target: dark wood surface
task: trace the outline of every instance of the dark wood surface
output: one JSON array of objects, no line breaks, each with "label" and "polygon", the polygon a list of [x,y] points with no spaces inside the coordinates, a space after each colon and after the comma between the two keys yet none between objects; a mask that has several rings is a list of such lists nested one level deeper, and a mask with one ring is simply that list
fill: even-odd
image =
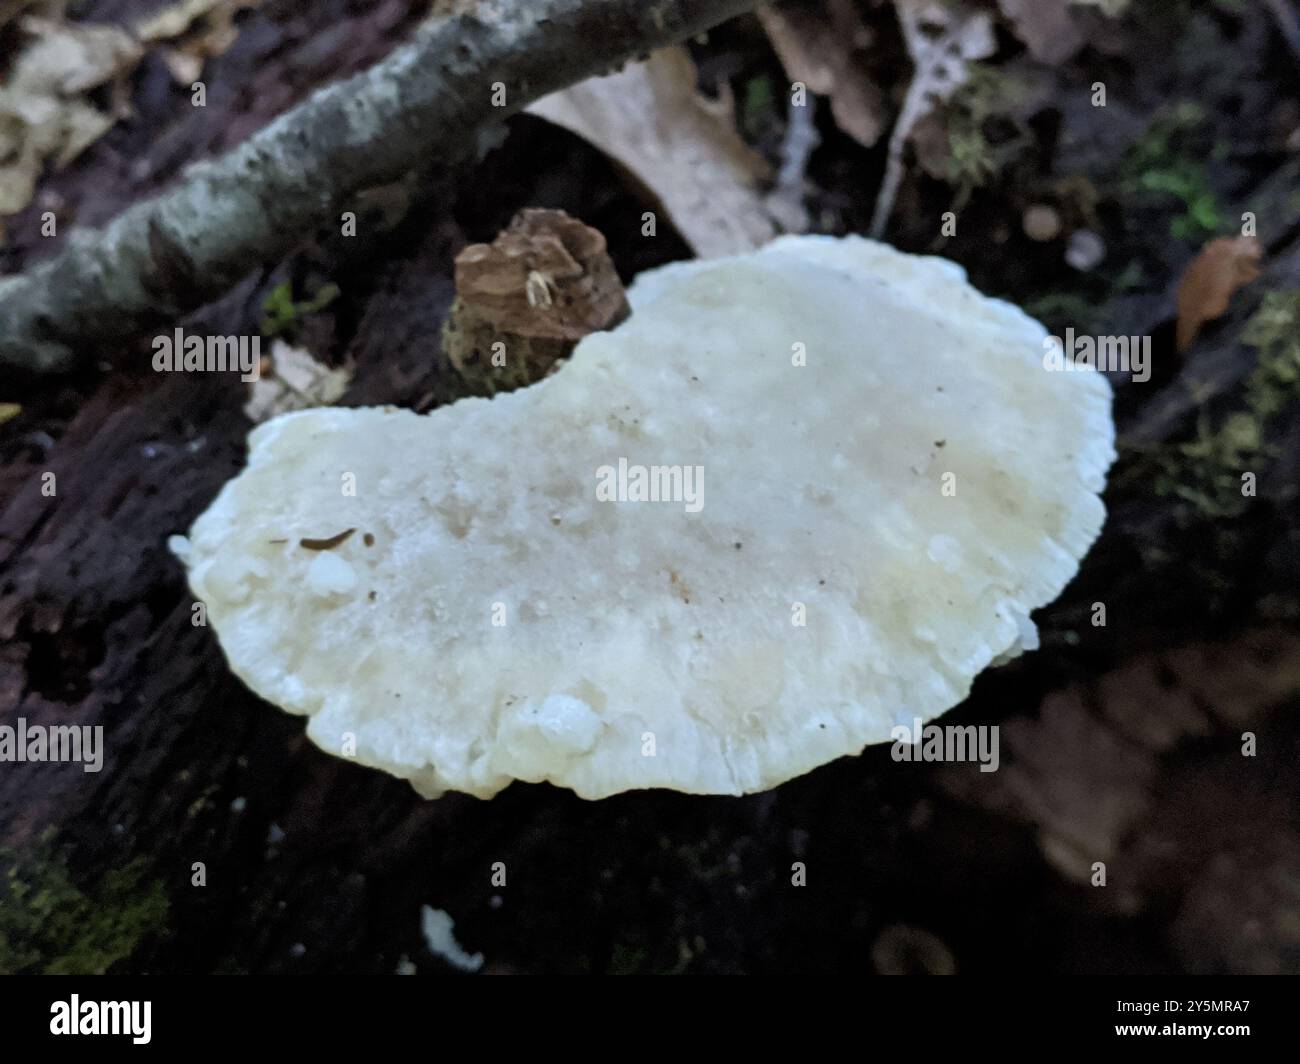
[{"label": "dark wood surface", "polygon": [[[1167,101],[1198,96],[1234,153],[1211,177],[1227,210],[1261,201],[1267,270],[1182,360],[1172,350],[1173,285],[1196,246],[1169,239],[1166,215],[1114,218],[1113,243],[1145,262],[1145,284],[1095,303],[1101,330],[1152,334],[1159,368],[1150,385],[1119,385],[1116,409],[1126,446],[1108,492],[1109,523],[1070,589],[1038,616],[1044,648],[984,677],[947,722],[1001,725],[1003,767],[896,765],[882,745],[765,793],[736,799],[635,792],[592,804],[547,786],[516,785],[489,803],[458,795],[423,802],[404,783],[326,755],[305,739],[302,724],[252,695],[228,671],[212,631],[190,625],[191,597],[164,541],[187,527],[244,459],[243,388],[230,376],[151,373],[145,343],[101,352],[101,366],[59,381],[6,380],[0,399],[22,402],[24,412],[0,431],[0,719],[105,727],[107,763],[97,775],[69,765],[0,764],[0,863],[49,888],[78,920],[129,918],[113,948],[85,951],[85,932],[15,911],[24,903],[0,881],[0,970],[69,964],[136,972],[393,972],[405,956],[423,972],[448,970],[421,943],[420,906],[446,909],[465,948],[485,953],[487,971],[877,971],[1300,971],[1300,603],[1297,574],[1300,421],[1293,406],[1271,424],[1256,497],[1232,518],[1215,518],[1168,491],[1153,458],[1236,406],[1258,354],[1239,334],[1266,291],[1300,289],[1294,164],[1265,146],[1269,107],[1298,85],[1261,15],[1211,21],[1229,80],[1197,81],[1197,68],[1172,62],[1158,75],[1132,40],[1121,57],[1088,55],[1060,71],[1044,111],[1059,126],[1089,132],[1067,89],[1104,64],[1125,107],[1144,115]],[[425,409],[458,393],[437,346],[458,249],[490,238],[522,206],[562,207],[603,231],[622,276],[689,253],[666,225],[655,242],[639,238],[641,201],[610,163],[574,137],[525,116],[497,152],[451,178],[421,181],[404,221],[347,249],[309,233],[292,259],[263,268],[186,325],[220,333],[255,332],[266,291],[287,278],[303,289],[326,277],[343,293],[299,338],[317,354],[358,367],[343,404],[395,403]],[[49,182],[70,218],[94,224],[173,176],[183,162],[232,144],[322,80],[366,65],[401,36],[421,4],[327,2],[305,10],[273,1],[245,21],[237,44],[210,68],[210,107],[195,113],[149,59],[134,83],[138,115]],[[1035,248],[995,239],[1025,197],[1013,173],[1007,187],[975,197],[952,253],[985,289],[1026,301],[1035,293]],[[880,160],[829,136],[812,175],[842,228],[863,228],[873,188],[854,182]],[[925,251],[934,188],[923,182],[899,199],[896,243]],[[1075,160],[1047,128],[1043,165],[1105,174],[1127,145]],[[31,211],[13,225],[5,267],[44,253]],[[717,32],[700,55],[750,54],[757,30],[748,25]],[[84,4],[93,18],[125,18],[132,3]],[[40,960],[17,958],[14,927],[40,945]],[[1090,886],[1092,861],[1107,862],[1108,886]],[[1242,732],[1257,734],[1258,756],[1241,757]],[[806,862],[807,887],[791,886],[793,861]],[[41,473],[57,475],[57,496],[41,496]],[[1089,622],[1096,601],[1108,605],[1104,629]],[[507,887],[489,882],[496,861],[507,865]],[[206,864],[207,886],[191,885],[193,862]],[[109,877],[132,868],[127,888]]]}]

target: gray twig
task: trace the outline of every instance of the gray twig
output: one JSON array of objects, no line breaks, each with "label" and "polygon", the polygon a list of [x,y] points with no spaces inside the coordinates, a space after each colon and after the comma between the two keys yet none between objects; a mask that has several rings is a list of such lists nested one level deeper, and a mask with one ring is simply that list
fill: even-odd
[{"label": "gray twig", "polygon": [[[90,354],[91,345],[129,337],[152,325],[181,315],[222,293],[257,264],[284,256],[306,232],[345,206],[358,190],[383,184],[424,163],[431,154],[446,160],[485,129],[552,91],[610,69],[640,53],[685,39],[754,6],[753,0],[501,0],[425,24],[409,42],[360,75],[322,89],[221,158],[191,166],[176,187],[127,209],[100,231],[73,231],[63,249],[15,277],[0,280],[0,364],[41,372],[69,369]],[[504,85],[505,105],[493,106],[494,90]]]}]

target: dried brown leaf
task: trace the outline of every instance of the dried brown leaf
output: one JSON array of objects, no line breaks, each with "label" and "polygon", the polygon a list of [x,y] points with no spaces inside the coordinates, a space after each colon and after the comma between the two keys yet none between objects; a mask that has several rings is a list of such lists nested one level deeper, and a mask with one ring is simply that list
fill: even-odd
[{"label": "dried brown leaf", "polygon": [[540,100],[529,111],[576,133],[625,166],[658,197],[687,241],[700,257],[714,257],[753,249],[775,236],[775,227],[756,188],[768,172],[763,160],[740,139],[727,106],[711,105],[697,93],[695,66],[685,49],[677,47],[656,51],[647,61],[630,65],[614,75],[594,78]]},{"label": "dried brown leaf", "polygon": [[1060,63],[1074,56],[1085,44],[1084,33],[1071,13],[1072,0],[998,0],[999,7],[1010,22],[1016,35],[1026,46],[1035,59],[1048,64]]},{"label": "dried brown leaf", "polygon": [[[20,23],[28,41],[14,60],[7,83],[0,88],[0,220],[27,207],[46,164],[66,166],[127,113],[127,78],[143,54],[139,43],[116,27],[65,23],[29,15]],[[104,111],[84,98],[85,94],[110,85],[111,106]]]},{"label": "dried brown leaf", "polygon": [[1177,347],[1182,352],[1189,347],[1204,324],[1221,316],[1228,308],[1232,295],[1241,287],[1259,277],[1262,249],[1255,236],[1218,238],[1206,244],[1184,272],[1177,289]]},{"label": "dried brown leaf", "polygon": [[170,42],[171,46],[162,48],[162,57],[177,84],[189,85],[200,77],[205,60],[225,53],[239,34],[234,25],[234,17],[242,10],[258,7],[262,0],[180,0],[136,24],[135,33],[144,42]]},{"label": "dried brown leaf", "polygon": [[884,92],[871,76],[865,53],[874,36],[849,0],[827,0],[824,9],[762,7],[756,12],[791,82],[801,82],[813,93],[830,97],[832,114],[840,129],[868,148],[876,144],[885,129],[887,113]]},{"label": "dried brown leaf", "polygon": [[31,40],[17,58],[8,86],[9,91],[19,96],[72,97],[121,79],[132,71],[142,56],[142,48],[130,35],[114,26],[62,23],[29,15],[20,24]]},{"label": "dried brown leaf", "polygon": [[67,0],[0,0],[0,30],[24,14],[37,14],[53,20],[62,20]]},{"label": "dried brown leaf", "polygon": [[243,412],[256,424],[283,412],[333,404],[344,393],[351,379],[351,369],[345,368],[333,369],[317,361],[304,349],[293,347],[277,339],[272,345],[269,360],[269,370],[253,383]]}]

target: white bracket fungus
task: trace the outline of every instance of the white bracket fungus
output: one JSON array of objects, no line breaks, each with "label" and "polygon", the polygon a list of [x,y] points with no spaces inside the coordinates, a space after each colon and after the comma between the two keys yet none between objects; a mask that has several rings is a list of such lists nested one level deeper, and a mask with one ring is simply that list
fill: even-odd
[{"label": "white bracket fungus", "polygon": [[[356,759],[407,779],[426,796],[453,789],[490,797],[515,779],[554,782],[592,799],[647,786],[732,795],[766,788],[889,737],[896,722],[931,719],[963,699],[978,672],[1034,643],[1030,611],[1057,597],[1099,531],[1105,514],[1098,496],[1114,456],[1109,385],[1095,372],[1050,373],[1041,362],[1045,329],[1013,306],[981,296],[950,261],[909,256],[860,238],[797,237],[736,258],[671,265],[641,276],[628,294],[634,314],[614,331],[586,336],[559,372],[519,392],[460,401],[424,416],[398,409],[316,409],[283,415],[253,430],[247,468],[227,485],[178,546],[234,671],[263,697],[309,718],[308,735],[331,753],[355,736]],[[659,487],[673,494],[672,471],[692,470],[708,484],[701,506],[597,496],[599,469],[626,466],[669,472]]]}]

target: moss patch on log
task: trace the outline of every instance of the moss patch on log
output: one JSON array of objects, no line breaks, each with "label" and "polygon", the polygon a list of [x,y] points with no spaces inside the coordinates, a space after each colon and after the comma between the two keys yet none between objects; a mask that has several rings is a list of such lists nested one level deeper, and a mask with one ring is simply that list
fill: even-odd
[{"label": "moss patch on log", "polygon": [[[1196,438],[1158,453],[1155,489],[1162,495],[1176,495],[1192,505],[1199,514],[1210,519],[1237,517],[1249,506],[1257,480],[1274,455],[1268,441],[1270,421],[1300,396],[1300,290],[1268,293],[1244,329],[1241,341],[1259,351],[1257,364],[1242,388],[1243,401],[1215,426],[1206,413],[1199,418]],[[1245,477],[1254,474],[1248,490]]]},{"label": "moss patch on log", "polygon": [[5,868],[0,883],[0,973],[61,975],[78,974],[101,974],[132,955],[145,940],[166,930],[169,904],[161,883],[150,877],[143,857],[107,872],[99,883],[85,889],[76,884],[63,856],[46,833],[35,847],[21,856],[7,848],[0,848],[0,867]]}]

